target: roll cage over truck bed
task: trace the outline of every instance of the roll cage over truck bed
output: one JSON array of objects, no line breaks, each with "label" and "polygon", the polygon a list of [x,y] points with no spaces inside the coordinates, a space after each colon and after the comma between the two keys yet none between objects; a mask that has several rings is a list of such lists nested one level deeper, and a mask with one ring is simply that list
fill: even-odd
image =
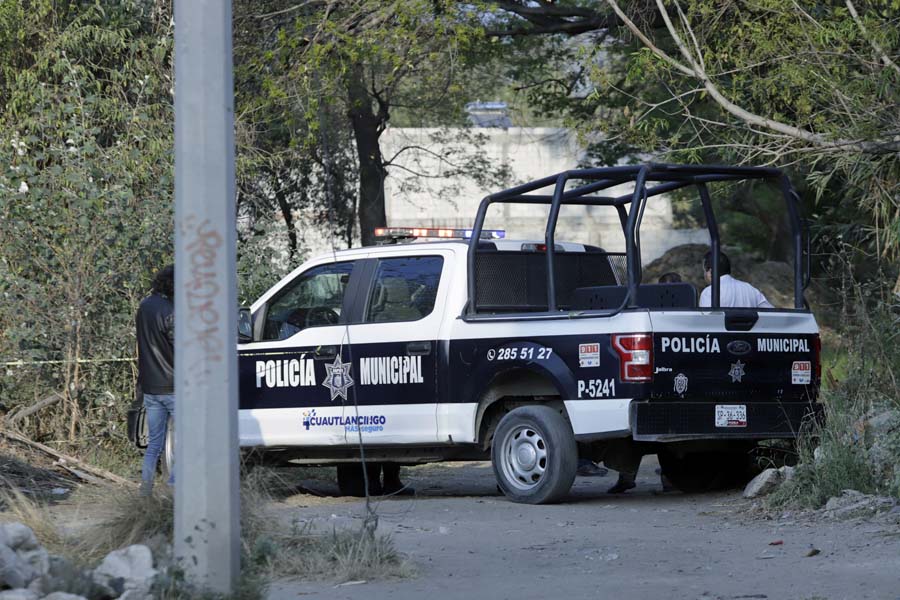
[{"label": "roll cage over truck bed", "polygon": [[[783,194],[791,222],[794,276],[794,308],[799,309],[807,308],[803,293],[809,282],[808,249],[804,249],[805,226],[799,212],[798,197],[786,175],[776,168],[655,164],[572,170],[517,186],[485,197],[480,204],[469,243],[468,264],[468,297],[467,316],[477,316],[477,293],[476,260],[482,230],[489,206],[496,203],[547,204],[551,206],[545,232],[547,293],[547,312],[539,316],[573,318],[579,315],[559,315],[557,308],[555,266],[555,232],[561,205],[613,206],[617,210],[625,238],[627,293],[620,306],[603,314],[612,315],[624,309],[637,307],[638,287],[641,282],[640,227],[648,198],[691,186],[697,188],[709,232],[712,255],[712,308],[720,308],[719,261],[720,239],[707,184],[714,182],[737,182],[753,179],[765,180],[778,186]],[[615,197],[598,196],[594,193],[632,181],[635,185],[634,193]],[[555,186],[553,196],[528,193],[551,185]],[[567,190],[567,184],[573,181],[588,182]]]}]

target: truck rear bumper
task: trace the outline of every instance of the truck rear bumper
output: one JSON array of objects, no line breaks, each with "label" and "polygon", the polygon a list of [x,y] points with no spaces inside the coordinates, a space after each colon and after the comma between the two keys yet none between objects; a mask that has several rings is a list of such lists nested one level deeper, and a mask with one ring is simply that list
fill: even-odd
[{"label": "truck rear bumper", "polygon": [[704,439],[793,439],[813,422],[823,417],[823,406],[817,403],[801,402],[782,403],[778,402],[748,402],[743,404],[746,408],[746,423],[742,426],[719,427],[716,423],[716,403],[703,402],[653,401],[633,401],[630,408],[630,420],[633,439],[640,441],[678,441]]}]

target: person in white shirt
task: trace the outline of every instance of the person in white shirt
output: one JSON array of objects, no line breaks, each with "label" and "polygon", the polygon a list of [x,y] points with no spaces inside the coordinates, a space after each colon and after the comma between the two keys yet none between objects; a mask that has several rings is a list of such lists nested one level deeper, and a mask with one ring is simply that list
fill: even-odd
[{"label": "person in white shirt", "polygon": [[[731,268],[730,261],[725,253],[719,252],[720,294],[720,307],[773,308],[775,307],[768,301],[763,293],[749,283],[738,280],[731,276]],[[703,266],[707,283],[712,283],[712,252],[707,252],[703,260]],[[712,289],[710,284],[702,291],[699,301],[699,307],[711,307],[711,301]]]}]

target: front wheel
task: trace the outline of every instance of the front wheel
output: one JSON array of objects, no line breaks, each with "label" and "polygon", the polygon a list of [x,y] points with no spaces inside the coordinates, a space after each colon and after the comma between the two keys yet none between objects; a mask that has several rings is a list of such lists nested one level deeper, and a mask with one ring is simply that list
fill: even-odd
[{"label": "front wheel", "polygon": [[535,504],[553,503],[562,499],[570,490],[576,474],[578,454],[576,441],[570,425],[558,411],[546,406],[535,405],[516,408],[503,417],[495,432],[491,451],[493,468],[499,487],[510,500],[520,503]]}]

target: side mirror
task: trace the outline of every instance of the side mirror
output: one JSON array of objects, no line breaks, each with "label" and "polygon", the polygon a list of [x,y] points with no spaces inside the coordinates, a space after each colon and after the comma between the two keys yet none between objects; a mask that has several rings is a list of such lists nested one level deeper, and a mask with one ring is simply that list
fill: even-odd
[{"label": "side mirror", "polygon": [[240,308],[238,315],[238,343],[248,343],[253,341],[253,331],[251,314],[249,308]]}]

